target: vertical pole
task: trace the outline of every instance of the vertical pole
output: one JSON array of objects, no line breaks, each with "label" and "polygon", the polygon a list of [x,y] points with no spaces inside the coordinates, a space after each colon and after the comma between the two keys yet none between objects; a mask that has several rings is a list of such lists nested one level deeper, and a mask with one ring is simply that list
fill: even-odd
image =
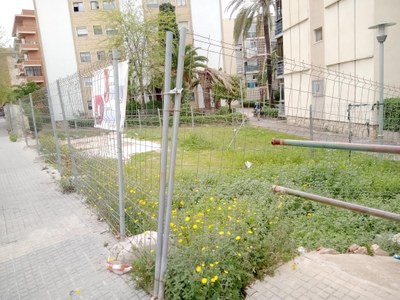
[{"label": "vertical pole", "polygon": [[173,129],[172,144],[170,162],[170,170],[169,168],[167,203],[165,215],[163,243],[160,276],[160,286],[158,296],[159,300],[164,300],[165,275],[167,264],[167,260],[169,236],[169,229],[171,217],[172,201],[174,186],[174,180],[176,161],[177,144],[178,137],[179,121],[181,105],[183,73],[185,50],[186,28],[182,27],[180,31],[179,45],[178,62],[176,82],[176,89],[174,113],[173,124]]},{"label": "vertical pole", "polygon": [[10,133],[14,133],[13,122],[13,105],[12,101],[10,105],[8,105],[9,114],[10,124]]},{"label": "vertical pole", "polygon": [[[314,139],[313,130],[313,118],[312,105],[310,105],[309,108],[310,127],[310,140],[313,140]],[[310,153],[309,153],[311,158],[314,157],[314,151],[315,153],[314,149],[310,149]]]},{"label": "vertical pole", "polygon": [[191,108],[191,113],[192,125],[192,129],[194,129],[194,113],[192,105]]},{"label": "vertical pole", "polygon": [[19,99],[20,115],[21,123],[21,127],[22,133],[24,137],[27,148],[29,146],[26,132],[24,116],[24,111],[22,107],[22,103],[21,99]]},{"label": "vertical pole", "polygon": [[[244,115],[245,114],[244,107],[243,90],[242,85],[242,80],[240,80],[240,92],[241,102],[242,116],[243,116],[242,120],[242,121],[246,118],[242,115]],[[247,113],[246,116],[247,118]]]},{"label": "vertical pole", "polygon": [[125,238],[125,212],[124,189],[123,167],[122,150],[121,123],[120,97],[119,92],[119,85],[118,62],[119,57],[116,49],[112,49],[113,70],[114,76],[114,98],[116,117],[116,126],[117,144],[118,166],[118,175],[119,197],[119,213],[120,221],[119,219],[120,231],[120,236],[122,240]]},{"label": "vertical pole", "polygon": [[53,133],[54,140],[55,144],[57,161],[58,168],[61,176],[65,173],[64,172],[62,165],[60,149],[58,138],[57,130],[56,126],[55,115],[52,101],[51,94],[49,89],[49,87],[47,91],[48,95],[48,102],[50,114],[51,121]]},{"label": "vertical pole", "polygon": [[32,118],[33,122],[34,131],[34,135],[36,142],[36,146],[38,153],[40,153],[39,146],[38,133],[37,129],[35,113],[33,103],[32,95],[30,92],[29,96],[31,111]]},{"label": "vertical pole", "polygon": [[162,128],[162,122],[160,110],[161,109],[157,108],[158,116],[159,120],[160,128]]},{"label": "vertical pole", "polygon": [[[348,106],[348,132],[349,130],[348,135],[348,142],[351,143],[352,141],[352,131],[351,124],[352,126],[351,121],[351,112],[352,106],[350,103]],[[351,158],[351,150],[349,150],[349,158]]]},{"label": "vertical pole", "polygon": [[379,144],[383,144],[383,137],[384,115],[384,42],[379,42],[379,93],[378,114],[378,122],[379,126],[378,133],[378,138]]},{"label": "vertical pole", "polygon": [[160,291],[161,273],[161,268],[163,245],[164,218],[165,212],[166,177],[168,154],[168,141],[169,119],[170,93],[171,85],[171,76],[172,54],[172,32],[168,31],[167,30],[166,37],[165,66],[164,89],[163,115],[162,134],[162,139],[160,173],[159,207],[158,218],[157,241],[154,288],[153,294],[156,298]]},{"label": "vertical pole", "polygon": [[141,120],[141,116],[140,109],[137,110],[139,125],[139,129],[142,129]]},{"label": "vertical pole", "polygon": [[69,127],[68,122],[66,116],[64,104],[63,97],[60,84],[60,80],[57,80],[57,88],[60,101],[61,108],[63,120],[63,125],[67,140],[69,151],[69,155],[71,159],[72,169],[72,173],[74,181],[77,179],[77,170],[75,160],[73,153],[73,148],[71,142],[69,131]]}]

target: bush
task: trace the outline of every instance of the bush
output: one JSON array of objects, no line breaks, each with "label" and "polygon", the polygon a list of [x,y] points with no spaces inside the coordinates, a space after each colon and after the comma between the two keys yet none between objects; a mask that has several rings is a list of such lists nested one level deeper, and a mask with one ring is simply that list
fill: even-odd
[{"label": "bush", "polygon": [[386,98],[384,102],[384,130],[396,131],[400,131],[400,98]]},{"label": "bush", "polygon": [[267,117],[273,118],[277,118],[278,116],[279,109],[277,108],[265,106],[262,109],[261,114]]},{"label": "bush", "polygon": [[9,140],[12,142],[16,142],[18,139],[18,135],[15,133],[10,133],[9,136]]},{"label": "bush", "polygon": [[79,118],[81,119],[76,119],[68,120],[69,127],[74,128],[79,128],[94,127],[94,119],[92,118],[87,118],[83,119]]}]

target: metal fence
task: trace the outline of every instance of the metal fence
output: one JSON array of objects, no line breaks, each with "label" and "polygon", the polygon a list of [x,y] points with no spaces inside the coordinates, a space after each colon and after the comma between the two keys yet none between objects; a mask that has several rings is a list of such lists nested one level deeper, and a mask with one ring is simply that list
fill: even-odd
[{"label": "metal fence", "polygon": [[[199,106],[197,100],[182,103],[179,108],[157,107],[156,101],[147,102],[145,106],[137,107],[133,99],[128,103],[123,132],[95,128],[96,118],[92,94],[93,89],[99,82],[93,81],[93,77],[104,65],[94,65],[86,71],[53,82],[47,88],[35,92],[20,101],[19,105],[9,105],[7,109],[10,130],[14,132],[18,118],[28,145],[37,147],[39,153],[46,163],[54,165],[61,173],[61,186],[64,192],[75,191],[83,195],[90,206],[94,208],[116,234],[131,236],[147,232],[159,232],[161,227],[166,234],[171,253],[190,242],[198,244],[201,251],[201,241],[214,239],[218,237],[229,238],[252,233],[251,224],[245,230],[240,225],[242,221],[252,224],[253,207],[234,198],[224,198],[223,191],[216,195],[214,190],[207,190],[207,181],[224,185],[222,174],[244,172],[264,154],[274,160],[281,155],[280,149],[269,149],[251,144],[247,129],[251,126],[265,127],[275,130],[277,136],[286,133],[318,140],[361,141],[367,143],[378,142],[379,126],[383,126],[383,143],[400,145],[400,102],[392,99],[400,99],[400,89],[385,86],[384,123],[380,125],[376,118],[376,111],[383,108],[376,106],[377,83],[332,71],[285,60],[285,73],[292,74],[284,85],[284,114],[267,116],[259,122],[252,116],[253,102],[246,101],[245,95],[231,103],[238,114],[223,114],[216,107],[209,110]],[[166,176],[161,153],[170,144],[169,154],[176,154],[169,166],[176,168],[164,184],[173,182],[163,190],[161,176]],[[160,214],[160,201],[170,189],[174,191],[171,209],[167,214]],[[143,257],[144,263],[157,270],[154,247],[150,245],[151,252],[146,251]],[[214,210],[224,211],[223,219],[217,224],[212,221]],[[163,140],[165,135],[174,136],[179,128],[179,137],[174,147],[171,140]],[[240,162],[228,159],[232,151],[242,156]],[[258,139],[270,144],[270,139],[260,131]],[[223,252],[214,259],[221,265],[224,259]],[[180,127],[172,127],[174,118],[178,118]],[[249,191],[235,191],[244,198]],[[191,257],[196,263],[202,259],[195,256]],[[201,206],[199,210],[192,209],[195,204]],[[205,90],[201,89],[202,97],[206,99]],[[152,93],[151,98],[156,99],[159,95]],[[199,150],[194,156],[192,149]],[[166,92],[160,96],[164,97],[170,92]]]}]

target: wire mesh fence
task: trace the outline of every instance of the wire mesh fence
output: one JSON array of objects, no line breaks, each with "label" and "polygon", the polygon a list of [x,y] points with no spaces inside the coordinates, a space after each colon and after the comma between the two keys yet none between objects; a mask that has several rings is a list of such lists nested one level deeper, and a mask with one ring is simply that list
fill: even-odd
[{"label": "wire mesh fence", "polygon": [[[347,200],[351,200],[397,212],[399,208],[394,202],[400,195],[398,184],[398,161],[383,162],[376,157],[353,155],[350,163],[346,153],[330,150],[317,150],[311,156],[307,149],[277,148],[270,145],[272,137],[372,143],[378,142],[379,126],[383,126],[383,143],[400,145],[400,89],[385,86],[385,103],[377,106],[378,84],[358,77],[289,60],[284,60],[285,80],[279,87],[279,100],[267,106],[265,87],[253,89],[240,80],[240,86],[235,99],[212,88],[212,76],[219,75],[213,71],[192,91],[188,91],[180,110],[180,122],[176,158],[174,191],[169,231],[169,261],[166,276],[166,297],[172,299],[209,298],[216,293],[227,298],[240,298],[245,284],[292,255],[294,247],[302,245],[312,247],[318,242],[330,244],[321,231],[310,230],[312,217],[323,225],[331,221],[322,221],[330,214],[338,219],[338,224],[350,232],[351,228],[346,222],[350,217],[361,232],[367,223],[385,233],[400,230],[398,226],[321,208],[308,202],[299,202],[289,196],[272,194],[272,184],[281,184]],[[45,161],[57,167],[61,174],[61,185],[64,192],[75,191],[83,195],[116,234],[120,231],[120,202],[117,131],[97,127],[100,121],[114,119],[107,107],[106,101],[116,90],[104,88],[113,75],[104,71],[110,62],[90,66],[86,71],[59,80],[21,100],[20,110],[35,140],[27,139],[27,143],[36,146]],[[160,175],[162,128],[164,121],[169,123],[169,138],[172,134],[174,107],[162,107],[163,94],[150,87],[145,102],[129,99],[127,104],[122,139],[124,222],[127,236],[157,231],[160,188]],[[150,290],[153,283],[155,259],[154,244],[142,251],[134,271],[147,276],[135,276],[141,285]],[[229,60],[232,65],[238,55],[236,46],[204,40],[204,53],[217,53],[221,57],[220,62]],[[253,114],[255,101],[263,103],[263,116],[259,122]],[[377,112],[384,106],[384,123],[380,125]],[[382,181],[370,175],[375,169],[383,173]],[[369,235],[362,235],[360,242],[364,242],[378,231],[374,231]],[[336,237],[338,230],[336,226],[329,236]],[[338,241],[340,247],[351,238]],[[17,118],[15,113],[9,120],[15,123]],[[164,110],[168,111],[168,119],[163,118]],[[356,176],[360,182],[351,182]],[[371,203],[373,197],[379,200]]]}]

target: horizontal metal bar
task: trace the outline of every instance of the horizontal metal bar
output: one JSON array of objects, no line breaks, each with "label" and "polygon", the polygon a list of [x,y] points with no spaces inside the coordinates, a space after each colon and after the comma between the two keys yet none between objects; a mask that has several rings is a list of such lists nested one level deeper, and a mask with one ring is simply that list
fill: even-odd
[{"label": "horizontal metal bar", "polygon": [[273,185],[272,190],[275,192],[287,194],[297,196],[324,204],[342,208],[358,212],[367,214],[378,217],[392,220],[400,222],[400,214],[385,211],[356,204],[346,202],[338,200],[317,195],[296,190],[280,186]]},{"label": "horizontal metal bar", "polygon": [[272,145],[285,145],[302,147],[317,148],[321,148],[343,150],[349,150],[370,152],[389,153],[396,154],[400,154],[400,146],[385,145],[375,144],[360,144],[354,143],[332,142],[311,141],[301,140],[279,139],[274,138],[271,142]]}]

